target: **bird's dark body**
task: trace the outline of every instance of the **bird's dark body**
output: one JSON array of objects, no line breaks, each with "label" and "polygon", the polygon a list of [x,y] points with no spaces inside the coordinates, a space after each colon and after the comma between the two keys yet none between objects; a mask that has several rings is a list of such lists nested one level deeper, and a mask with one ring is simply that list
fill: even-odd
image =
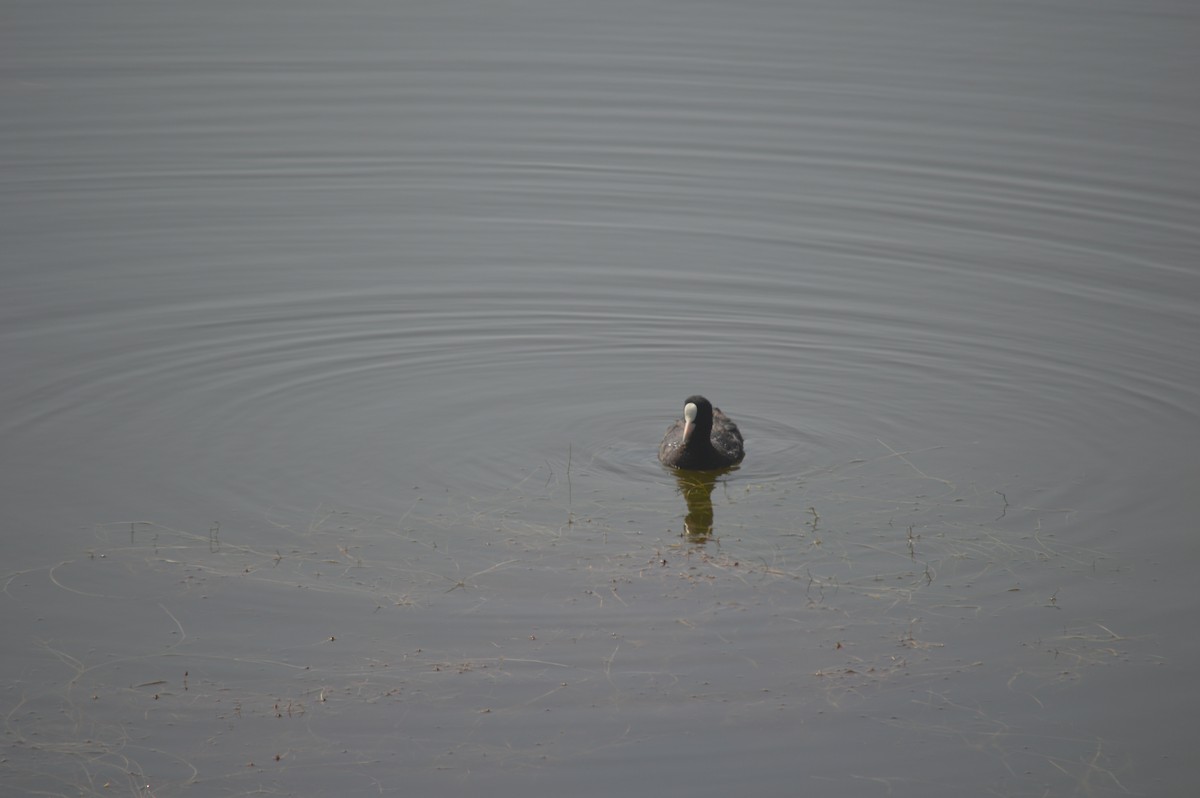
[{"label": "bird's dark body", "polygon": [[685,402],[685,414],[688,404],[696,405],[696,415],[691,429],[685,438],[686,419],[678,419],[668,430],[659,447],[659,460],[663,465],[684,470],[716,470],[738,464],[744,458],[744,444],[742,435],[736,424],[718,408],[714,408],[708,400],[701,396],[691,396]]}]

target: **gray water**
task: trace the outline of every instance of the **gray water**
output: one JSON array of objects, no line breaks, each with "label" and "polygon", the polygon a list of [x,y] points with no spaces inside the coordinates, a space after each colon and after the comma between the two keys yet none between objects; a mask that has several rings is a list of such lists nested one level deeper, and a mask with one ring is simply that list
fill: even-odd
[{"label": "gray water", "polygon": [[[376,3],[7,4],[0,60],[0,175],[3,518],[0,778],[7,794],[130,795],[340,794],[1183,795],[1194,785],[1198,432],[1200,305],[1200,14],[1187,2],[532,2]],[[726,410],[746,433],[745,464],[696,490],[656,464],[657,440],[696,391]]]}]

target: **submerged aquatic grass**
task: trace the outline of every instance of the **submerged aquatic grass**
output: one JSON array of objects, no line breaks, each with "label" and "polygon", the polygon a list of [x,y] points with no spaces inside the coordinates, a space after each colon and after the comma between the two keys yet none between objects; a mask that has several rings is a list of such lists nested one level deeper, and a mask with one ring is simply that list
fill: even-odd
[{"label": "submerged aquatic grass", "polygon": [[[4,713],[11,784],[52,793],[162,795],[206,783],[228,791],[289,791],[313,778],[314,769],[358,763],[372,785],[401,771],[435,784],[443,772],[548,768],[660,741],[662,723],[684,707],[734,726],[776,713],[873,713],[894,732],[939,735],[993,759],[1004,772],[1027,767],[1036,734],[1012,727],[983,702],[963,701],[962,690],[1008,694],[1032,701],[1086,677],[1088,669],[1128,658],[1130,641],[1099,623],[1060,620],[1068,596],[1052,584],[1076,582],[1108,567],[1105,553],[1067,545],[1057,534],[1071,510],[1021,505],[991,486],[962,487],[920,469],[917,454],[884,447],[882,453],[790,480],[718,483],[714,533],[697,539],[678,528],[679,498],[667,483],[644,488],[627,502],[588,488],[587,468],[558,477],[548,462],[492,497],[413,496],[397,518],[332,507],[268,510],[256,524],[215,523],[197,532],[147,521],[98,524],[76,558],[3,575],[3,596],[31,613],[41,606],[57,616],[28,658],[27,679],[10,687]],[[1118,780],[1098,739],[1059,738],[1033,770],[1068,784]]]}]

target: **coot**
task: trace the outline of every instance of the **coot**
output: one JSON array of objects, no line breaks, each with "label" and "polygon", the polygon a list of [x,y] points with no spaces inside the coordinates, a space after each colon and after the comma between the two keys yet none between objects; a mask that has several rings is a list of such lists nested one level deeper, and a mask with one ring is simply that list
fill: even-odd
[{"label": "coot", "polygon": [[685,401],[683,418],[675,422],[668,430],[660,445],[658,457],[661,463],[670,467],[687,470],[715,470],[738,464],[744,457],[743,439],[737,425],[703,396],[693,395]]}]

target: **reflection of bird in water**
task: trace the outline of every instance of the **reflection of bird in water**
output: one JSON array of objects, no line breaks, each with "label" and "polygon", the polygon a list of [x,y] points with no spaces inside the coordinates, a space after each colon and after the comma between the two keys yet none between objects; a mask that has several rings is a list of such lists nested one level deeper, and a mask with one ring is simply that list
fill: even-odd
[{"label": "reflection of bird in water", "polygon": [[738,464],[744,457],[743,439],[737,425],[703,396],[693,395],[685,401],[683,418],[678,420],[669,428],[660,445],[658,458],[662,464],[674,468],[695,471],[704,471],[721,469]]},{"label": "reflection of bird in water", "polygon": [[707,539],[713,534],[714,519],[711,495],[717,479],[724,472],[716,471],[699,472],[691,471],[677,471],[675,475],[681,495],[684,497],[687,507],[687,514],[684,520],[685,533],[690,540],[699,542]]}]

